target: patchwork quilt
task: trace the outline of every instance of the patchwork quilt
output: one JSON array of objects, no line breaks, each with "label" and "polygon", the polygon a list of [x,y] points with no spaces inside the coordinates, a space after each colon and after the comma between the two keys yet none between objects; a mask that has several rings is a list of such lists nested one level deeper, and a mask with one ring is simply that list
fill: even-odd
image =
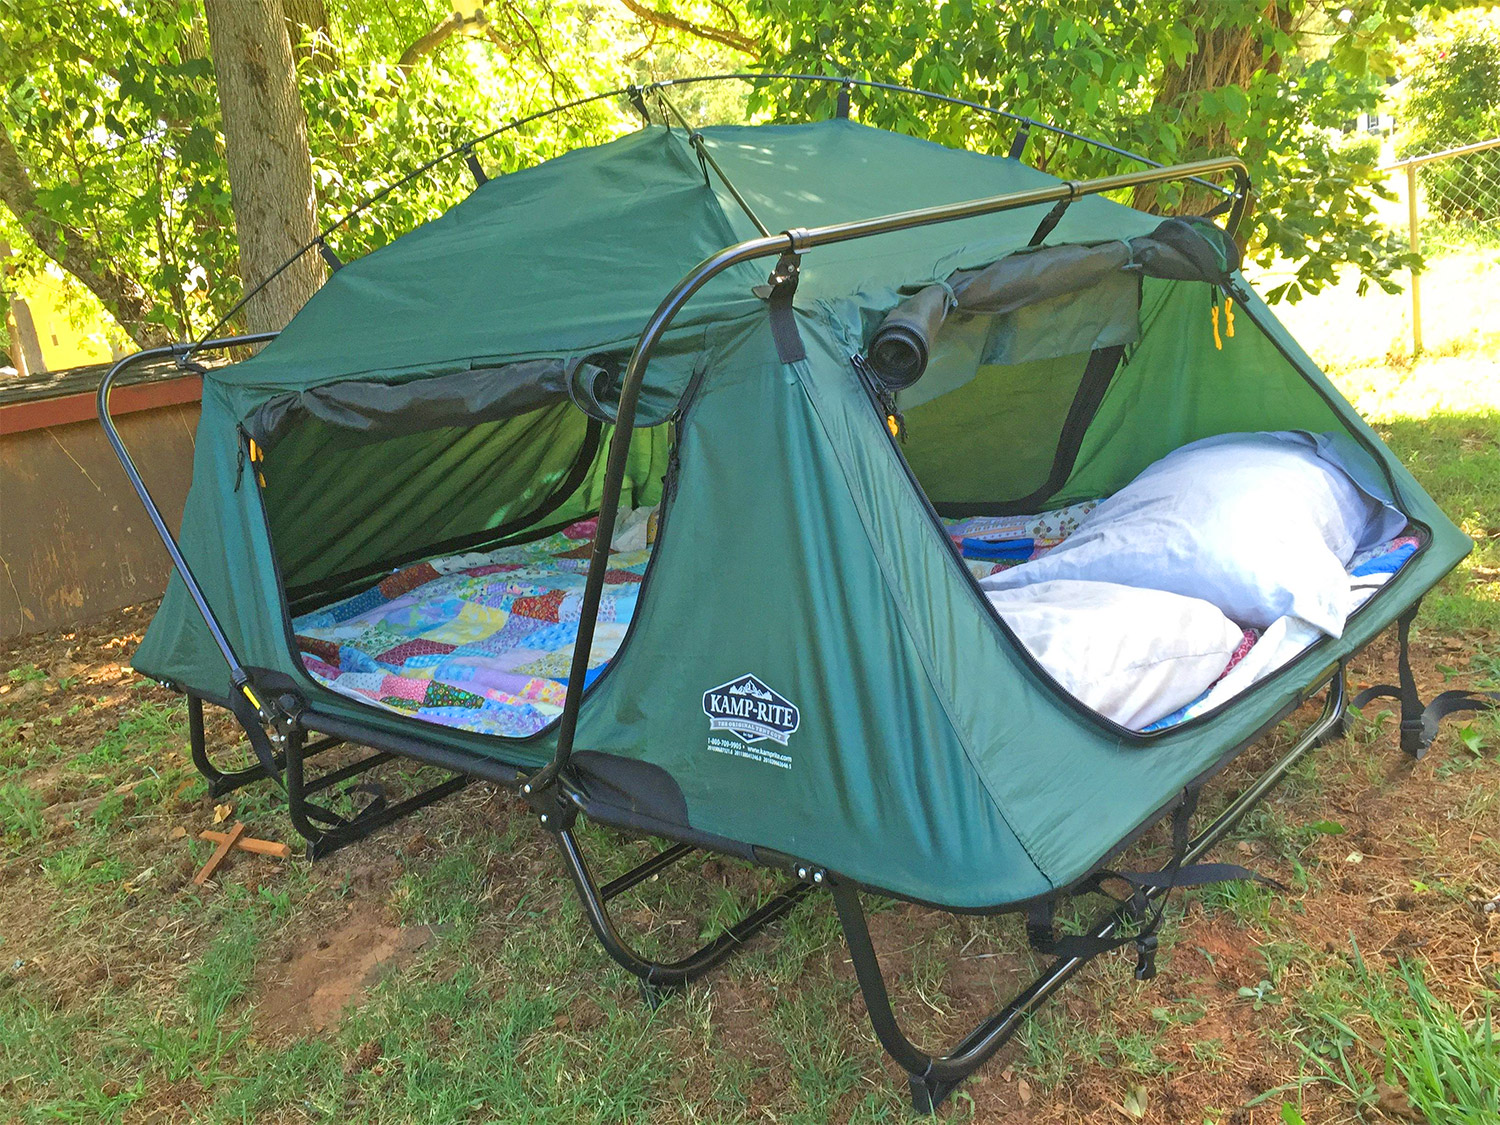
[{"label": "patchwork quilt", "polygon": [[[364,592],[295,618],[292,626],[306,671],[320,682],[346,696],[435,723],[498,736],[522,737],[536,733],[559,715],[564,701],[596,521],[587,519],[541,540],[486,552],[447,556],[401,569]],[[614,551],[590,655],[587,683],[592,682],[618,650],[632,616],[652,547]]]}]

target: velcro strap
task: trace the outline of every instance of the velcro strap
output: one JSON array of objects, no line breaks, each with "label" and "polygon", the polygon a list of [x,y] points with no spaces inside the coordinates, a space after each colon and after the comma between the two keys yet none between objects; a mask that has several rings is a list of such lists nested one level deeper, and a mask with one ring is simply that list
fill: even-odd
[{"label": "velcro strap", "polygon": [[276,763],[274,750],[265,730],[264,721],[259,709],[250,696],[248,685],[232,684],[228,695],[230,709],[244,731],[264,773],[284,790],[285,782]]},{"label": "velcro strap", "polygon": [[792,301],[797,288],[800,271],[800,254],[788,252],[782,254],[768,279],[769,287],[768,302],[771,327],[779,360],[784,364],[799,362],[806,358],[806,350],[797,327]]}]

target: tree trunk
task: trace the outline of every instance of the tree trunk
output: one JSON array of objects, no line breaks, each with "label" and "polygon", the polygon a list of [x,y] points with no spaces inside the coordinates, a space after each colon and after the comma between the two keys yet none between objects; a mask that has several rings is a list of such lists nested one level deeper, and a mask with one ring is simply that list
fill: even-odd
[{"label": "tree trunk", "polygon": [[103,263],[82,231],[64,225],[49,217],[37,204],[35,187],[4,125],[0,123],[0,199],[41,251],[95,294],[128,335],[143,348],[165,343],[168,337],[164,328],[148,319],[154,305],[151,296],[136,279]]},{"label": "tree trunk", "polygon": [[329,37],[330,26],[325,0],[282,0],[283,9],[289,30],[289,37],[298,65],[312,62],[324,70],[332,69],[336,61],[330,48]]},{"label": "tree trunk", "polygon": [[[1262,42],[1268,28],[1286,19],[1276,0],[1266,0],[1259,21],[1213,23],[1200,17],[1194,50],[1181,65],[1168,61],[1155,89],[1149,117],[1153,120],[1177,119],[1185,103],[1199,93],[1235,86],[1248,90],[1257,69],[1275,67],[1280,61],[1263,55]],[[1238,150],[1238,138],[1228,124],[1217,123],[1183,139],[1188,154],[1219,155]],[[1205,189],[1187,184],[1177,210],[1184,214],[1202,213],[1221,198]],[[1160,209],[1159,185],[1149,185],[1135,189],[1133,207],[1154,212]]]},{"label": "tree trunk", "polygon": [[[298,94],[291,46],[281,0],[204,0],[220,104],[242,282],[248,293],[316,237],[315,203],[305,117]],[[248,301],[245,322],[251,332],[280,330],[318,288],[324,277],[323,263],[314,251],[303,254]]]}]

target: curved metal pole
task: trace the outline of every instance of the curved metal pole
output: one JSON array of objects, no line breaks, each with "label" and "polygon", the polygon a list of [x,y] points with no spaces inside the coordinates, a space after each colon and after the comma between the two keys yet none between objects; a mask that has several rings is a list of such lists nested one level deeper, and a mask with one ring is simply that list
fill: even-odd
[{"label": "curved metal pole", "polygon": [[[354,208],[327,226],[237,301],[201,341],[191,344],[183,357],[184,362],[204,348],[213,346],[208,338],[218,331],[263,288],[309,251],[325,243],[326,238],[390,193],[455,156],[472,153],[473,147],[524,125],[595,102],[621,96],[633,96],[677,86],[726,81],[799,81],[862,87],[917,96],[977,111],[1084,143],[1158,169],[1163,165],[1142,155],[1040,120],[958,97],[899,84],[863,79],[813,74],[736,72],[727,74],[691,76],[661,80],[646,84],[634,84],[590,95],[519,118],[470,139],[408,171],[404,175],[359,202]],[[1205,179],[1187,177],[1192,182],[1227,195],[1231,192]],[[746,206],[731,185],[730,189],[742,207]]]},{"label": "curved metal pole", "polygon": [[[648,91],[681,85],[727,80],[760,81],[776,80],[817,82],[848,87],[852,86],[918,96],[980,112],[1080,142],[1137,161],[1150,167],[1161,168],[1162,164],[1142,155],[1046,122],[966,99],[905,85],[875,80],[813,74],[737,72],[723,75],[691,76],[656,81],[642,88]],[[1228,190],[1210,181],[1188,177],[1193,182],[1228,196]]]},{"label": "curved metal pole", "polygon": [[107,439],[146,511],[169,556],[207,626],[214,642],[230,668],[232,681],[240,687],[248,678],[220,625],[116,427],[110,412],[109,398],[114,380],[125,369],[154,358],[175,357],[180,367],[187,368],[187,359],[193,352],[206,348],[217,349],[263,342],[274,338],[278,333],[270,332],[236,337],[207,340],[196,345],[174,344],[145,350],[126,357],[114,364],[101,379],[96,400],[98,417]]},{"label": "curved metal pole", "polygon": [[572,830],[564,829],[554,833],[590,926],[610,957],[649,987],[670,989],[683,986],[722,963],[767,925],[786,915],[813,886],[809,883],[793,883],[727,928],[706,945],[674,962],[651,961],[632,950],[620,936],[609,915],[605,904],[609,895],[599,891]]},{"label": "curved metal pole", "polygon": [[625,369],[606,467],[600,507],[554,758],[521,786],[527,796],[550,784],[571,757],[614,530],[644,374],[652,354],[680,310],[711,279],[735,265],[783,253],[798,253],[820,246],[1149,184],[1232,171],[1241,195],[1249,188],[1248,170],[1238,157],[1226,157],[1079,182],[1066,182],[1052,186],[780,234],[746,241],[726,248],[700,263],[669,292],[647,323]]}]

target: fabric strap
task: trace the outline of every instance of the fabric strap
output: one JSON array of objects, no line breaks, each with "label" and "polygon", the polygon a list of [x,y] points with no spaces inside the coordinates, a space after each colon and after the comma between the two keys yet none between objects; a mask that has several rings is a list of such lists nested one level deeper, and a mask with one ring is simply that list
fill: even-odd
[{"label": "fabric strap", "polygon": [[767,281],[770,288],[767,296],[772,333],[779,360],[784,364],[799,362],[806,358],[806,351],[796,324],[792,301],[797,288],[800,271],[800,254],[789,252],[781,255]]},{"label": "fabric strap", "polygon": [[[248,685],[232,684],[228,694],[229,708],[244,731],[262,771],[285,793],[287,786],[279,766],[260,711],[247,690]],[[335,827],[351,824],[382,811],[387,804],[383,789],[375,782],[364,782],[346,791],[350,793],[362,792],[370,794],[371,799],[354,818],[347,818],[323,806],[304,800],[303,807],[309,819]]]},{"label": "fabric strap", "polygon": [[1398,684],[1376,684],[1355,696],[1350,705],[1360,710],[1377,698],[1393,698],[1400,702],[1400,748],[1415,759],[1423,758],[1438,732],[1440,721],[1449,714],[1474,713],[1500,708],[1500,692],[1446,690],[1424,704],[1418,691],[1411,665],[1409,649],[1410,627],[1420,607],[1420,599],[1398,618]]},{"label": "fabric strap", "polygon": [[[1190,842],[1190,824],[1200,796],[1198,789],[1187,789],[1172,816],[1172,859],[1161,870],[1146,872],[1100,871],[1089,880],[1090,888],[1104,893],[1101,884],[1111,879],[1123,882],[1131,888],[1129,896],[1119,901],[1122,911],[1139,924],[1134,934],[1106,937],[1087,935],[1056,936],[1053,929],[1054,900],[1042,900],[1027,913],[1027,936],[1036,951],[1068,959],[1088,959],[1133,943],[1137,946],[1138,957],[1135,976],[1143,980],[1154,978],[1157,935],[1172,889],[1248,879],[1274,886],[1280,884],[1242,866],[1225,863],[1183,865]],[[1148,890],[1162,891],[1153,910]]]}]

